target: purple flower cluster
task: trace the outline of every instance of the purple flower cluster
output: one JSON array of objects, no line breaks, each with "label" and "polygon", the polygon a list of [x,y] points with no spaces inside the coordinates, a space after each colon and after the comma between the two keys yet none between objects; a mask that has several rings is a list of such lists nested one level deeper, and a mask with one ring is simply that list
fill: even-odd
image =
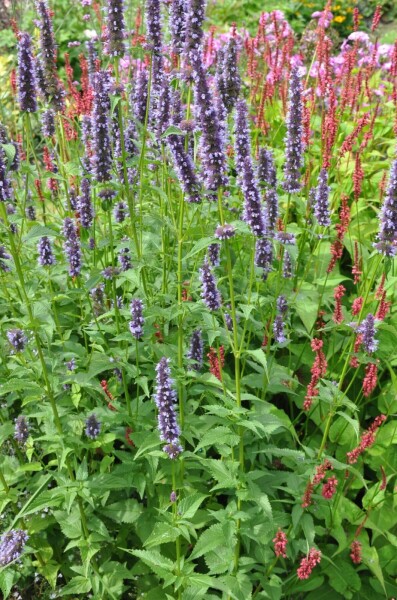
[{"label": "purple flower cluster", "polygon": [[192,58],[192,55],[198,54],[203,38],[203,31],[202,26],[205,16],[206,0],[188,0],[188,10],[186,24],[185,46],[184,50],[188,58]]},{"label": "purple flower cluster", "polygon": [[28,340],[25,334],[21,329],[16,328],[8,331],[7,336],[9,342],[14,348],[15,352],[19,352],[23,351],[25,347]]},{"label": "purple flower cluster", "polygon": [[63,233],[65,239],[64,244],[64,251],[69,263],[69,274],[71,277],[75,277],[79,275],[81,270],[81,255],[80,238],[79,240],[77,229],[75,224],[71,218],[68,217],[64,220]]},{"label": "purple flower cluster", "polygon": [[4,151],[1,145],[0,147],[0,202],[5,202],[12,198],[12,186],[7,174],[6,163],[6,159]]},{"label": "purple flower cluster", "polygon": [[275,234],[274,238],[280,243],[284,245],[295,245],[296,243],[296,239],[294,234],[284,231],[279,231]]},{"label": "purple flower cluster", "polygon": [[43,112],[41,116],[42,128],[41,130],[44,137],[52,137],[55,133],[55,113],[53,109],[49,108]]},{"label": "purple flower cluster", "polygon": [[112,56],[121,56],[125,53],[124,36],[125,29],[124,14],[124,0],[108,0],[107,5],[107,22],[108,38],[107,51]]},{"label": "purple flower cluster", "polygon": [[212,267],[216,267],[220,265],[220,245],[216,243],[209,245],[207,251],[207,255],[209,262],[212,266]]},{"label": "purple flower cluster", "polygon": [[146,0],[146,19],[147,39],[152,51],[152,89],[155,97],[161,84],[163,72],[163,58],[161,52],[162,48],[161,11],[160,0]]},{"label": "purple flower cluster", "polygon": [[40,40],[41,54],[40,67],[42,72],[39,81],[41,80],[42,87],[42,91],[47,101],[51,102],[56,110],[61,111],[64,106],[64,93],[57,75],[56,64],[56,49],[52,23],[48,6],[45,0],[37,0],[36,6],[40,19]]},{"label": "purple flower cluster", "polygon": [[[35,207],[32,205],[26,207],[25,212],[26,216],[29,221],[35,221],[36,219],[36,214]],[[0,270],[1,268],[1,263],[0,265]]]},{"label": "purple flower cluster", "polygon": [[236,163],[237,172],[241,183],[245,202],[244,207],[243,219],[247,222],[253,234],[260,237],[266,233],[266,227],[265,216],[262,211],[259,189],[254,170],[251,156],[250,139],[248,128],[247,113],[248,113],[245,99],[240,99],[236,105],[236,139],[235,143]]},{"label": "purple flower cluster", "polygon": [[259,183],[261,187],[272,188],[276,188],[277,184],[277,174],[274,162],[273,152],[269,149],[265,148],[260,148],[258,156],[258,175]]},{"label": "purple flower cluster", "polygon": [[214,236],[218,239],[223,241],[224,240],[230,239],[234,236],[236,231],[234,226],[226,223],[223,225],[218,225],[218,226],[215,231]]},{"label": "purple flower cluster", "polygon": [[114,216],[115,220],[117,223],[121,223],[125,221],[125,219],[129,216],[129,212],[128,207],[126,203],[122,201],[120,201],[115,205],[114,212]]},{"label": "purple flower cluster", "polygon": [[40,266],[50,266],[56,263],[56,260],[54,256],[49,238],[46,235],[40,238],[37,248],[39,254],[38,258],[38,262]]},{"label": "purple flower cluster", "polygon": [[170,375],[169,359],[162,357],[156,368],[156,391],[154,398],[158,411],[158,426],[160,433],[160,439],[166,443],[163,449],[171,459],[176,459],[183,450],[179,440],[180,430],[177,421],[175,405],[176,403],[176,393],[173,387],[173,381]]},{"label": "purple flower cluster", "polygon": [[131,316],[131,320],[129,326],[131,333],[135,339],[140,340],[143,336],[143,327],[144,323],[143,310],[143,302],[139,299],[132,299],[130,306]]},{"label": "purple flower cluster", "polygon": [[199,123],[201,131],[200,145],[199,147],[205,186],[212,193],[227,184],[228,180],[226,176],[226,156],[224,150],[224,143],[217,113],[209,87],[201,55],[197,54],[192,61],[195,95],[195,107],[197,119]]},{"label": "purple flower cluster", "polygon": [[0,566],[4,567],[10,563],[19,559],[21,555],[28,538],[28,534],[22,530],[12,530],[3,534],[0,539]]},{"label": "purple flower cluster", "polygon": [[317,188],[315,193],[314,212],[316,218],[319,225],[324,227],[328,227],[331,223],[329,207],[329,198],[330,188],[328,185],[328,173],[326,169],[322,168],[319,175]]},{"label": "purple flower cluster", "polygon": [[31,39],[28,33],[23,32],[19,34],[18,49],[18,96],[20,108],[21,111],[30,112],[37,112],[37,102],[36,100],[37,92],[35,72],[34,62],[31,47]]},{"label": "purple flower cluster", "polygon": [[291,70],[290,78],[289,97],[289,108],[287,118],[287,132],[285,140],[286,148],[285,154],[284,177],[283,186],[286,192],[291,193],[299,192],[301,188],[300,179],[301,174],[300,171],[303,165],[302,118],[303,113],[302,102],[302,84],[299,72],[300,66],[294,65]]},{"label": "purple flower cluster", "polygon": [[285,335],[285,324],[283,320],[288,310],[287,302],[285,296],[281,295],[277,298],[276,305],[278,314],[276,316],[273,325],[273,330],[274,338],[276,343],[283,343],[288,340]]},{"label": "purple flower cluster", "polygon": [[97,418],[95,414],[91,414],[86,420],[86,428],[85,430],[86,436],[92,439],[96,439],[100,433],[101,429],[101,424],[99,420]]},{"label": "purple flower cluster", "polygon": [[169,24],[172,42],[172,49],[175,54],[179,54],[183,51],[186,35],[186,28],[187,8],[188,4],[187,0],[171,0]]},{"label": "purple flower cluster", "polygon": [[381,209],[379,217],[380,221],[380,225],[378,239],[379,240],[375,245],[378,251],[386,256],[392,257],[397,255],[397,159],[395,159],[392,164],[390,172],[389,182],[384,202]]},{"label": "purple flower cluster", "polygon": [[120,251],[118,255],[118,261],[120,265],[121,271],[125,272],[126,271],[132,268],[132,264],[130,252],[128,247],[123,247]]},{"label": "purple flower cluster", "polygon": [[190,368],[197,371],[200,371],[203,365],[203,356],[204,348],[201,329],[196,329],[193,333],[191,337],[189,350],[186,357],[192,361]]},{"label": "purple flower cluster", "polygon": [[372,314],[368,314],[367,316],[358,327],[357,331],[362,334],[362,343],[365,350],[369,355],[375,352],[378,346],[378,342],[375,338],[376,331],[375,326],[375,318]]},{"label": "purple flower cluster", "polygon": [[213,311],[219,309],[221,305],[221,295],[217,288],[216,281],[214,276],[211,271],[207,258],[206,258],[200,271],[200,278],[202,289],[201,296],[209,310]]},{"label": "purple flower cluster", "polygon": [[0,271],[7,272],[11,271],[10,270],[10,266],[6,263],[5,264],[4,260],[8,260],[12,257],[6,252],[6,248],[2,245],[0,245]]},{"label": "purple flower cluster", "polygon": [[94,168],[94,172],[98,182],[105,182],[111,180],[111,172],[112,162],[109,123],[110,103],[109,91],[110,89],[110,76],[106,71],[101,71],[96,74],[95,79],[93,109],[91,122],[92,126],[93,144],[94,155],[93,160]]},{"label": "purple flower cluster", "polygon": [[265,280],[268,274],[272,269],[273,256],[274,254],[273,249],[273,245],[270,239],[263,238],[258,238],[256,242],[255,255],[255,265],[263,269],[263,276]]},{"label": "purple flower cluster", "polygon": [[186,200],[190,203],[197,203],[201,202],[200,189],[200,184],[196,174],[193,161],[190,155],[185,151],[184,140],[183,136],[173,135],[169,135],[167,138],[167,142],[173,159],[173,163],[181,186],[186,196]]},{"label": "purple flower cluster", "polygon": [[293,273],[292,272],[292,263],[290,253],[286,250],[284,251],[283,262],[283,277],[287,279],[292,277]]},{"label": "purple flower cluster", "polygon": [[240,93],[241,83],[237,62],[237,44],[235,38],[232,37],[224,47],[218,52],[217,73],[217,78],[216,76],[218,90],[223,103],[223,104],[229,114],[235,105]]},{"label": "purple flower cluster", "polygon": [[81,179],[80,189],[81,193],[78,199],[78,208],[80,215],[80,220],[82,228],[88,229],[92,224],[94,216],[94,212],[93,207],[91,200],[91,190],[90,181],[86,178]]},{"label": "purple flower cluster", "polygon": [[29,436],[29,426],[28,421],[24,415],[19,415],[15,421],[14,437],[17,441],[20,446],[24,446]]},{"label": "purple flower cluster", "polygon": [[104,279],[108,281],[112,281],[118,274],[119,276],[120,271],[118,267],[110,266],[109,266],[104,269],[103,269],[101,273]]}]

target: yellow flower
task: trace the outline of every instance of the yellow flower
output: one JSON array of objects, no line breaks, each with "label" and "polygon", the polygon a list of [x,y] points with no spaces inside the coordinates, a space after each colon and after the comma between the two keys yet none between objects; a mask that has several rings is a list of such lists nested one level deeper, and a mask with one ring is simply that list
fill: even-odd
[{"label": "yellow flower", "polygon": [[346,20],[346,16],[339,15],[334,18],[334,21],[338,23],[342,23]]}]

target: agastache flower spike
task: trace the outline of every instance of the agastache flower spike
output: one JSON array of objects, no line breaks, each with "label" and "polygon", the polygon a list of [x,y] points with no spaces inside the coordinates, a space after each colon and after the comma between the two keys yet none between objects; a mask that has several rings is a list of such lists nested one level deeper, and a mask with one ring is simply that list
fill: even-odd
[{"label": "agastache flower spike", "polygon": [[221,305],[221,297],[220,293],[217,288],[215,278],[211,271],[207,258],[206,258],[200,271],[200,278],[202,286],[202,291],[201,296],[208,308],[212,311],[219,309]]},{"label": "agastache flower spike", "polygon": [[13,194],[12,191],[11,183],[8,177],[6,167],[6,157],[3,149],[0,144],[0,202],[5,202],[11,199]]},{"label": "agastache flower spike", "polygon": [[186,201],[190,203],[197,203],[201,202],[200,189],[200,184],[196,174],[193,161],[190,155],[186,153],[183,138],[182,136],[174,135],[169,135],[167,138],[167,143],[173,159],[173,163],[182,189],[185,194]]},{"label": "agastache flower spike", "polygon": [[19,415],[15,421],[15,426],[14,437],[17,441],[20,446],[24,446],[29,436],[29,425],[27,420],[24,415]]},{"label": "agastache flower spike", "polygon": [[378,342],[375,338],[376,331],[375,328],[375,318],[372,314],[368,314],[367,316],[357,328],[357,331],[362,334],[362,343],[366,352],[369,354],[375,352],[378,346]]},{"label": "agastache flower spike", "polygon": [[195,103],[197,116],[200,126],[201,131],[200,146],[200,154],[205,185],[209,191],[213,192],[227,184],[228,180],[226,176],[226,159],[220,126],[217,112],[209,86],[201,55],[197,54],[192,61],[195,95]]},{"label": "agastache flower spike", "polygon": [[107,18],[108,40],[108,51],[111,56],[121,56],[125,53],[124,36],[125,27],[124,16],[124,4],[123,0],[108,0],[107,5]]},{"label": "agastache flower spike", "polygon": [[172,49],[175,54],[180,54],[182,51],[184,46],[186,34],[186,22],[188,6],[187,0],[171,0],[169,24],[172,42]]},{"label": "agastache flower spike", "polygon": [[21,33],[19,37],[18,48],[18,89],[19,103],[21,111],[32,112],[37,111],[37,103],[36,98],[37,94],[35,70],[31,47],[31,39],[28,33]]},{"label": "agastache flower spike", "polygon": [[161,54],[162,46],[161,15],[161,6],[159,0],[146,0],[146,16],[147,38],[152,51],[152,89],[155,96],[161,82],[161,78],[163,74],[163,58]]},{"label": "agastache flower spike", "polygon": [[120,265],[122,271],[126,271],[132,268],[131,256],[130,255],[129,249],[126,247],[120,250],[118,257],[118,261]]},{"label": "agastache flower spike", "polygon": [[197,53],[200,48],[203,37],[203,31],[202,26],[205,16],[206,0],[188,0],[188,11],[186,23],[185,52],[187,57],[191,58],[192,55]]},{"label": "agastache flower spike", "polygon": [[101,424],[99,420],[97,418],[95,414],[91,414],[86,420],[86,427],[85,432],[88,438],[95,439],[98,437],[101,429]]},{"label": "agastache flower spike", "polygon": [[154,399],[158,409],[158,426],[160,433],[160,439],[166,443],[163,449],[171,459],[175,459],[183,450],[179,440],[180,430],[177,421],[175,405],[177,400],[175,391],[173,388],[173,381],[170,376],[169,359],[163,357],[157,365],[156,370],[157,374],[156,379],[156,391]]},{"label": "agastache flower spike", "polygon": [[315,198],[314,213],[316,217],[318,224],[324,227],[328,227],[331,223],[329,209],[329,196],[330,188],[328,185],[328,172],[325,168],[321,169],[315,194]]},{"label": "agastache flower spike", "polygon": [[272,151],[266,148],[260,148],[258,158],[258,175],[259,183],[261,187],[272,188],[276,188],[277,184],[277,176],[276,169],[274,163],[274,159]]},{"label": "agastache flower spike", "polygon": [[299,70],[299,66],[294,65],[291,70],[290,78],[289,97],[289,108],[287,118],[287,132],[285,140],[286,146],[286,152],[285,150],[286,159],[284,167],[284,179],[283,186],[286,192],[291,193],[299,192],[301,188],[300,179],[300,171],[303,165],[302,118],[303,114],[302,103],[302,85]]},{"label": "agastache flower spike", "polygon": [[47,236],[43,236],[39,241],[37,246],[39,254],[38,260],[39,266],[50,266],[56,263],[56,261],[52,251],[50,240]]},{"label": "agastache flower spike", "polygon": [[258,238],[256,242],[255,255],[255,266],[263,268],[263,275],[265,280],[272,268],[273,256],[273,245],[271,241],[265,238]]},{"label": "agastache flower spike", "polygon": [[241,85],[241,81],[238,68],[237,59],[237,44],[235,38],[230,38],[226,46],[224,46],[223,51],[219,51],[218,55],[217,76],[217,86],[224,105],[228,113],[230,113],[234,106],[239,96]]},{"label": "agastache flower spike", "polygon": [[88,229],[92,224],[94,216],[94,212],[93,207],[91,200],[91,188],[89,180],[87,178],[83,178],[80,185],[81,189],[80,195],[78,199],[78,208],[80,215],[80,220],[82,228]]},{"label": "agastache flower spike", "polygon": [[128,207],[126,203],[122,201],[121,201],[115,205],[114,212],[114,216],[115,220],[117,223],[121,223],[125,221],[125,220],[129,215],[129,211]]},{"label": "agastache flower spike", "polygon": [[2,245],[0,245],[0,271],[6,272],[10,272],[10,268],[8,264],[3,261],[11,259],[11,255],[10,255],[6,252],[6,248]]},{"label": "agastache flower spike", "polygon": [[95,80],[92,121],[93,145],[94,155],[93,159],[94,165],[94,171],[98,182],[105,182],[111,180],[111,148],[109,126],[110,100],[109,96],[110,82],[109,74],[104,71],[96,73]]},{"label": "agastache flower spike", "polygon": [[64,106],[63,96],[64,92],[61,87],[57,74],[56,67],[56,49],[52,24],[50,16],[50,12],[46,1],[40,0],[36,2],[36,7],[40,17],[40,29],[41,63],[43,78],[43,91],[47,100],[51,102],[56,110],[61,111]]},{"label": "agastache flower spike", "polygon": [[375,245],[378,251],[386,256],[392,257],[397,254],[397,159],[395,159],[391,165],[389,184],[387,190],[386,196],[379,215],[380,226],[379,230],[378,241]]},{"label": "agastache flower spike", "polygon": [[144,317],[143,316],[143,302],[139,299],[133,299],[130,304],[130,308],[132,320],[130,322],[129,327],[132,335],[138,340],[142,338],[143,334]]},{"label": "agastache flower spike", "polygon": [[193,332],[190,342],[190,347],[186,357],[192,361],[190,368],[196,371],[200,371],[203,365],[203,354],[204,348],[203,344],[202,333],[200,329],[198,329]]},{"label": "agastache flower spike", "polygon": [[211,265],[211,266],[216,267],[220,265],[220,245],[216,243],[208,245],[207,255],[208,259]]},{"label": "agastache flower spike", "polygon": [[72,219],[68,217],[64,221],[63,233],[65,239],[64,246],[64,250],[69,263],[69,272],[70,276],[75,277],[79,275],[81,270],[81,255],[80,242],[75,224]]},{"label": "agastache flower spike", "polygon": [[52,137],[55,133],[55,112],[51,108],[44,111],[41,117],[42,124],[42,128],[41,130],[44,137]]},{"label": "agastache flower spike", "polygon": [[19,352],[23,351],[26,345],[27,341],[27,337],[21,329],[16,328],[11,330],[7,331],[7,336],[8,340],[13,347],[15,352]]},{"label": "agastache flower spike", "polygon": [[26,532],[22,530],[12,530],[3,534],[0,539],[0,566],[3,567],[14,561],[19,559],[22,553],[24,547],[28,539],[28,536]]}]

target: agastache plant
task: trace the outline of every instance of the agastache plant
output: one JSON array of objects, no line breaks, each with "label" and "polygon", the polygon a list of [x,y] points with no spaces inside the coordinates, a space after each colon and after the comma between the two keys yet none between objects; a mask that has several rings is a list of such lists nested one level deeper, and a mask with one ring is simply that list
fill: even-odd
[{"label": "agastache plant", "polygon": [[4,567],[10,563],[18,560],[21,556],[25,545],[29,536],[25,531],[14,529],[2,535],[0,539],[0,566]]},{"label": "agastache plant", "polygon": [[154,398],[158,411],[158,426],[160,433],[160,439],[167,444],[162,448],[172,460],[176,458],[182,453],[183,449],[180,443],[180,429],[177,422],[176,407],[177,396],[173,386],[173,382],[169,365],[170,361],[164,356],[156,366],[156,391]]},{"label": "agastache plant", "polygon": [[71,218],[67,217],[64,221],[63,231],[64,239],[64,251],[69,263],[69,274],[71,277],[75,277],[79,275],[81,270],[81,252],[80,241],[75,223]]},{"label": "agastache plant", "polygon": [[39,252],[38,261],[39,265],[44,267],[51,266],[55,264],[56,260],[53,253],[50,240],[47,236],[43,236],[38,243],[38,254]]},{"label": "agastache plant", "polygon": [[221,304],[221,295],[217,287],[215,278],[212,272],[209,264],[206,258],[200,270],[200,278],[202,289],[201,296],[209,310],[214,311],[220,308]]},{"label": "agastache plant", "polygon": [[131,320],[129,326],[131,333],[135,339],[139,340],[142,338],[143,334],[144,317],[143,316],[143,302],[139,299],[132,299],[130,306],[131,316]]},{"label": "agastache plant", "polygon": [[94,216],[94,212],[92,203],[91,198],[91,190],[90,181],[86,178],[82,178],[80,186],[80,195],[78,198],[78,210],[79,208],[81,226],[86,229],[92,226]]},{"label": "agastache plant", "polygon": [[291,69],[290,77],[289,96],[289,106],[286,125],[287,131],[285,141],[285,153],[284,176],[283,187],[286,192],[291,193],[295,193],[300,191],[301,187],[300,179],[301,175],[301,169],[303,165],[302,118],[302,84],[300,74],[300,66],[294,65]]},{"label": "agastache plant", "polygon": [[201,329],[196,329],[193,333],[191,337],[189,350],[187,354],[188,359],[192,362],[190,366],[193,370],[200,371],[203,365],[203,360],[204,348]]},{"label": "agastache plant", "polygon": [[124,35],[125,31],[124,14],[124,0],[108,0],[107,5],[107,21],[106,19],[108,34],[108,53],[112,56],[121,56],[125,53]]},{"label": "agastache plant", "polygon": [[314,213],[316,217],[318,224],[323,227],[327,227],[331,224],[329,208],[329,198],[330,188],[328,185],[328,174],[327,170],[323,168],[320,172],[318,180],[318,184],[316,189],[315,196]]},{"label": "agastache plant", "polygon": [[110,106],[110,99],[109,95],[110,87],[110,77],[107,72],[103,71],[97,73],[95,77],[94,98],[92,120],[93,145],[94,155],[93,159],[95,176],[98,182],[108,182],[111,178],[111,173],[112,163],[109,122]]},{"label": "agastache plant", "polygon": [[385,199],[379,215],[379,230],[378,241],[375,245],[378,251],[386,256],[393,257],[397,255],[397,159],[395,159],[392,164],[390,171],[389,182]]},{"label": "agastache plant", "polygon": [[228,113],[231,112],[239,96],[241,87],[241,80],[238,67],[237,56],[237,43],[233,36],[218,54],[217,75],[217,87],[223,103]]},{"label": "agastache plant", "polygon": [[169,21],[169,25],[172,42],[172,49],[175,54],[180,54],[183,50],[185,42],[186,32],[186,23],[188,7],[188,0],[171,0]]},{"label": "agastache plant", "polygon": [[33,112],[37,111],[37,103],[36,99],[37,93],[35,69],[31,46],[31,39],[28,33],[24,32],[20,34],[18,42],[18,93],[20,110],[24,112]]},{"label": "agastache plant", "polygon": [[41,49],[40,64],[42,68],[43,80],[43,92],[47,100],[51,102],[55,110],[60,111],[64,109],[64,92],[59,81],[56,68],[56,48],[52,22],[48,5],[45,0],[37,0],[36,6],[40,19],[40,47]]}]

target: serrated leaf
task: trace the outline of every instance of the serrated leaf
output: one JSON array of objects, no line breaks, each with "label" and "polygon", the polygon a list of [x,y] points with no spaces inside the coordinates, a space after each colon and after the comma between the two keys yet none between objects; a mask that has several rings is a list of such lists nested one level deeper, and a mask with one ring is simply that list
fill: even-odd
[{"label": "serrated leaf", "polygon": [[181,500],[178,504],[178,511],[183,519],[189,519],[193,518],[201,504],[207,496],[199,493],[195,493]]},{"label": "serrated leaf", "polygon": [[102,508],[100,512],[113,520],[117,522],[128,523],[134,523],[139,517],[142,513],[143,508],[141,504],[139,504],[137,500],[133,499],[127,499],[125,500],[119,501],[107,506],[103,510]]},{"label": "serrated leaf", "polygon": [[0,588],[2,592],[3,598],[5,600],[9,597],[10,592],[13,586],[16,579],[16,572],[11,569],[2,569],[0,572]]},{"label": "serrated leaf", "polygon": [[216,523],[204,531],[200,536],[188,560],[194,560],[202,556],[206,553],[217,548],[226,544],[226,538],[225,533],[221,524],[220,523]]},{"label": "serrated leaf", "polygon": [[238,435],[230,431],[230,429],[224,426],[220,426],[211,429],[204,434],[200,442],[196,448],[196,452],[202,448],[213,445],[219,445],[223,444],[231,446],[234,446],[238,444],[240,439]]},{"label": "serrated leaf", "polygon": [[86,594],[90,592],[92,588],[90,581],[86,577],[80,576],[76,576],[71,579],[66,586],[64,586],[59,594],[61,596],[65,596],[73,594]]},{"label": "serrated leaf", "polygon": [[158,546],[165,543],[174,542],[178,538],[179,534],[179,529],[167,523],[156,523],[152,532],[143,544],[145,547]]},{"label": "serrated leaf", "polygon": [[141,560],[145,564],[151,568],[153,572],[164,578],[173,572],[175,566],[172,560],[162,555],[159,551],[153,550],[133,550],[123,549],[132,554]]}]

